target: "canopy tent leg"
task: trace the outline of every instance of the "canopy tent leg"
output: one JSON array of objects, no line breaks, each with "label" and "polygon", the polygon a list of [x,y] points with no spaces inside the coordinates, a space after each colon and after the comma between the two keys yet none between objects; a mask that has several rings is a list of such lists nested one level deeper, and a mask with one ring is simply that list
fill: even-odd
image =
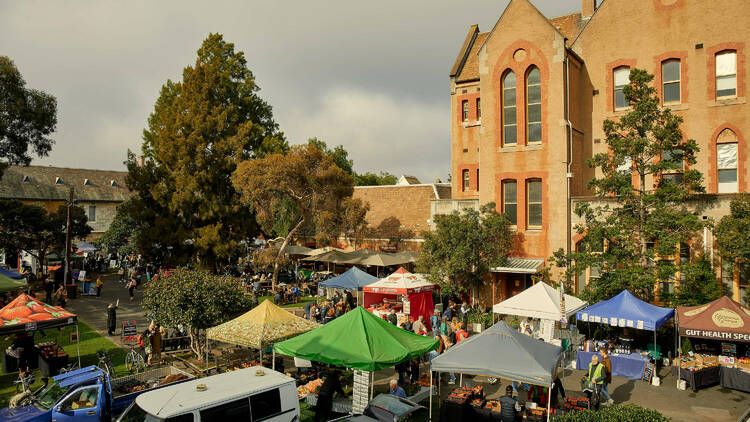
[{"label": "canopy tent leg", "polygon": [[76,324],[76,335],[77,339],[76,343],[78,359],[78,367],[81,368],[81,360],[80,347],[81,337],[80,339],[79,325],[77,321]]},{"label": "canopy tent leg", "polygon": [[552,390],[554,386],[554,382],[549,388],[548,393],[547,413],[547,422],[549,422],[550,421],[551,405]]},{"label": "canopy tent leg", "polygon": [[658,366],[657,355],[656,333],[656,327],[654,330],[654,352],[653,356],[654,358],[655,368],[659,367]]},{"label": "canopy tent leg", "polygon": [[433,378],[433,374],[431,370],[430,371],[430,389],[429,396],[430,394],[429,401],[429,421],[431,422],[432,420],[432,408]]},{"label": "canopy tent leg", "polygon": [[375,372],[374,370],[370,372],[371,376],[370,380],[370,401],[372,401],[374,393],[374,386],[375,376]]},{"label": "canopy tent leg", "polygon": [[459,386],[462,387],[463,387],[463,374],[461,373],[460,375]]}]

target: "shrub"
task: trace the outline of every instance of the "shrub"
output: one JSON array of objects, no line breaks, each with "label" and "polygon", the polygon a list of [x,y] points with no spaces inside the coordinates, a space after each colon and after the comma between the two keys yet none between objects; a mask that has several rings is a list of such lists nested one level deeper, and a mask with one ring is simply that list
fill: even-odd
[{"label": "shrub", "polygon": [[555,422],[616,422],[627,421],[650,422],[665,422],[671,420],[655,410],[643,408],[635,405],[629,405],[619,405],[603,408],[597,411],[593,410],[589,410],[580,412],[574,412],[561,416],[556,416],[551,419]]}]

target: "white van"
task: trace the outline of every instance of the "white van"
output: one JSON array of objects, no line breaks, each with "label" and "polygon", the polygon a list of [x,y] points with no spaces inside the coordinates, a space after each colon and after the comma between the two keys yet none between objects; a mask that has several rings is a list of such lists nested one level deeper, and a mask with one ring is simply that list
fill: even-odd
[{"label": "white van", "polygon": [[300,413],[297,391],[294,379],[283,374],[260,366],[256,366],[189,381],[139,395],[131,406],[118,418],[116,422],[236,422],[243,421],[288,422],[299,421]]}]

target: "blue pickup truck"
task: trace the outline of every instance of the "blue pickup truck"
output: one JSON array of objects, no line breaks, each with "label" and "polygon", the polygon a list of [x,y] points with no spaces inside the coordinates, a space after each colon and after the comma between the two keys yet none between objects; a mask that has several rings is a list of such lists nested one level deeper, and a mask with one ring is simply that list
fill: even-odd
[{"label": "blue pickup truck", "polygon": [[110,380],[109,374],[96,366],[90,366],[71,372],[56,376],[43,388],[31,395],[29,404],[13,408],[0,409],[0,422],[109,422],[118,416],[142,393],[158,389],[175,382],[182,382],[193,376],[173,367],[165,367],[142,373]]}]

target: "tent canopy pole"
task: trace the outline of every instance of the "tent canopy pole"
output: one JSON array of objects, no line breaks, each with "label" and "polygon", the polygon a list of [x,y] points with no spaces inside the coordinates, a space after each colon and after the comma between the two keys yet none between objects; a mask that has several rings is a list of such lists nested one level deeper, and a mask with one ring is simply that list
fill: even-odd
[{"label": "tent canopy pole", "polygon": [[432,410],[433,382],[433,374],[431,369],[430,371],[430,390],[429,395],[430,393],[429,402],[429,421],[431,422],[432,420]]},{"label": "tent canopy pole", "polygon": [[550,420],[551,406],[552,390],[554,386],[554,382],[553,384],[549,386],[548,396],[547,411],[547,422],[551,421]]}]

